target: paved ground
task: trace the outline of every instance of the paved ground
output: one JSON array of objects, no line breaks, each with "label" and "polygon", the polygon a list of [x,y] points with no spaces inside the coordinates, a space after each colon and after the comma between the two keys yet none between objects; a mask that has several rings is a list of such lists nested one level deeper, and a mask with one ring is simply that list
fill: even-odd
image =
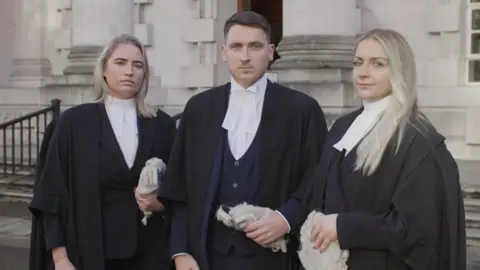
[{"label": "paved ground", "polygon": [[24,204],[0,202],[0,270],[28,270],[29,247],[30,221],[30,215],[25,203]]},{"label": "paved ground", "polygon": [[0,245],[0,270],[27,270],[28,266],[29,250],[25,248],[19,248],[11,247]]},{"label": "paved ground", "polygon": [[[30,224],[30,214],[25,203],[14,203],[0,202],[0,270],[28,270],[28,263]],[[461,182],[465,185],[480,185],[480,161],[458,161],[461,178]],[[468,255],[469,265],[468,270],[480,270],[480,249],[469,249]]]}]

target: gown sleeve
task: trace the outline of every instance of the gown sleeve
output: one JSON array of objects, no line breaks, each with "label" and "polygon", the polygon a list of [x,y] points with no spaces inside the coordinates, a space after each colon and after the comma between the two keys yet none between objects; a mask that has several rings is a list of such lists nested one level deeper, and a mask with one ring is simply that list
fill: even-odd
[{"label": "gown sleeve", "polygon": [[328,131],[323,111],[315,100],[311,100],[311,104],[307,107],[306,114],[304,117],[301,151],[301,180],[298,186],[298,189],[290,196],[289,200],[277,210],[287,222],[291,231],[295,232],[299,230],[307,214],[308,206],[307,197],[311,193],[312,181],[312,175],[321,156],[324,144]]},{"label": "gown sleeve", "polygon": [[186,197],[185,169],[185,136],[187,127],[188,109],[188,104],[187,104],[180,122],[173,144],[170,157],[168,163],[168,167],[158,192],[158,200],[164,203],[167,209],[171,209],[171,229],[170,233],[171,241],[171,256],[181,255],[189,252],[187,233],[187,221],[185,205],[186,201]]},{"label": "gown sleeve", "polygon": [[186,126],[187,108],[186,106],[183,116],[180,120],[180,123],[173,142],[170,156],[168,162],[168,166],[159,189],[157,196],[159,200],[168,204],[171,204],[175,202],[186,202],[185,179],[184,169],[185,163],[185,142]]},{"label": "gown sleeve", "polygon": [[44,228],[45,239],[46,249],[51,250],[55,248],[65,246],[65,242],[64,231],[62,223],[60,218],[53,214],[44,213],[42,217]]},{"label": "gown sleeve", "polygon": [[67,176],[69,156],[69,150],[70,129],[68,124],[64,117],[60,116],[57,121],[56,127],[53,133],[45,160],[44,166],[36,184],[32,200],[29,206],[30,210],[34,216],[42,218],[45,214],[49,214],[57,220],[52,223],[48,221],[46,222],[49,227],[54,223],[54,226],[63,224],[63,221],[66,216],[68,192]]},{"label": "gown sleeve", "polygon": [[[43,231],[45,243],[46,250],[49,251],[57,247],[65,246],[63,227],[61,220],[56,214],[43,213],[41,219],[43,223]],[[37,167],[37,173],[41,176],[45,163],[46,155],[48,151],[53,132],[54,132],[56,123],[54,119],[47,127],[45,132],[44,139],[42,142],[41,149],[39,155]]]},{"label": "gown sleeve", "polygon": [[400,180],[390,204],[390,209],[385,213],[377,215],[361,212],[350,212],[337,214],[337,232],[339,244],[342,249],[353,249],[357,248],[379,250],[388,250],[413,269],[427,269],[437,252],[439,241],[438,237],[441,230],[442,207],[442,185],[441,174],[433,155],[429,153],[404,180]]},{"label": "gown sleeve", "polygon": [[[42,219],[38,217],[32,216],[31,223],[31,232],[29,254],[29,270],[45,270],[50,253],[46,250],[44,228]],[[56,120],[54,119],[47,125],[41,144],[37,158],[35,175],[34,184],[34,189],[37,185],[37,183],[43,169],[48,149],[50,144],[51,138],[56,126]]]}]

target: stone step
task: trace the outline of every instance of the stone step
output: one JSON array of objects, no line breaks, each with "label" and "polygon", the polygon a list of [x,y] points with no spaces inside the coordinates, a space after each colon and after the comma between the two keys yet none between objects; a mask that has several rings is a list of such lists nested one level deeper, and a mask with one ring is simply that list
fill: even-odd
[{"label": "stone step", "polygon": [[4,190],[0,188],[0,202],[19,203],[30,203],[31,199],[33,198],[33,194],[31,192],[19,191],[12,191]]},{"label": "stone step", "polygon": [[465,218],[466,224],[467,246],[480,248],[480,186],[476,185],[469,185],[462,187],[464,198]]},{"label": "stone step", "polygon": [[480,213],[467,211],[466,210],[465,215],[466,220],[471,220],[473,222],[480,222]]},{"label": "stone step", "polygon": [[466,219],[466,225],[465,223],[466,228],[467,244],[469,246],[476,247],[480,247],[480,214],[476,213],[466,213],[465,217]]},{"label": "stone step", "polygon": [[466,252],[467,250],[467,269],[465,270],[480,270],[480,248],[476,247],[468,246]]},{"label": "stone step", "polygon": [[0,189],[0,200],[4,201],[15,202],[28,202],[33,198],[33,194],[32,193],[19,190],[4,190]]},{"label": "stone step", "polygon": [[480,186],[476,185],[465,185],[467,186],[462,186],[463,195],[465,199],[480,199]]},{"label": "stone step", "polygon": [[480,246],[480,187],[477,185],[470,185],[468,186],[464,186],[462,187],[464,198],[465,218],[466,226],[467,246],[479,248]]},{"label": "stone step", "polygon": [[32,176],[16,176],[0,179],[0,201],[15,202],[22,202],[29,203],[33,196],[33,192],[34,182]]},{"label": "stone step", "polygon": [[[13,166],[9,165],[6,166],[6,171],[4,165],[0,163],[0,178],[10,177],[15,176],[28,176],[33,177],[36,169],[35,166],[15,166],[15,172],[13,172]],[[8,176],[4,176],[5,171],[7,175]]]},{"label": "stone step", "polygon": [[4,178],[0,179],[0,186],[4,185],[5,186],[7,185],[15,187],[22,187],[33,188],[34,184],[34,177],[28,172],[20,171],[17,176],[11,176]]},{"label": "stone step", "polygon": [[466,224],[465,224],[467,229],[480,229],[480,213],[474,213],[466,212],[465,214],[465,218]]},{"label": "stone step", "polygon": [[30,192],[20,191],[12,191],[4,190],[0,188],[0,202],[17,203],[30,203],[34,195]]},{"label": "stone step", "polygon": [[476,228],[477,229],[470,229],[470,228],[466,230],[467,242],[467,246],[478,247],[480,247],[480,229]]},{"label": "stone step", "polygon": [[[11,152],[7,152],[7,155],[5,159],[3,153],[0,153],[0,165],[3,166],[3,164],[7,164],[7,166],[12,166],[13,163],[17,166],[23,165],[24,166],[35,166],[37,161],[37,156],[36,149],[35,149],[29,153],[27,150],[22,151],[24,152],[22,157],[19,151],[15,151],[15,158],[13,159]],[[3,151],[1,147],[0,148],[0,152],[2,152]],[[28,157],[31,153],[31,157],[30,158]]]},{"label": "stone step", "polygon": [[480,199],[476,199],[466,198],[464,200],[464,207],[466,212],[476,213],[480,213]]}]

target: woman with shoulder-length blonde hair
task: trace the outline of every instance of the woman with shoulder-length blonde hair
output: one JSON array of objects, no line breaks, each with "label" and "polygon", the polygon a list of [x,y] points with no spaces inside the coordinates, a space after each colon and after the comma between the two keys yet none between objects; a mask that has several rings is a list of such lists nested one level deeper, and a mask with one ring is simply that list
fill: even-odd
[{"label": "woman with shoulder-length blonde hair", "polygon": [[331,128],[324,147],[324,152],[314,175],[315,182],[311,200],[312,210],[320,213],[312,214],[311,240],[321,256],[333,242],[348,254],[347,266],[349,270],[402,270],[413,269],[417,270],[442,269],[456,270],[465,269],[465,232],[463,203],[456,164],[445,144],[444,139],[420,111],[417,105],[415,62],[413,52],[404,37],[396,31],[385,29],[374,29],[362,36],[356,45],[353,66],[353,79],[358,96],[363,100],[363,107],[339,118]]},{"label": "woman with shoulder-length blonde hair", "polygon": [[[173,119],[166,113],[144,104],[148,89],[149,73],[148,59],[144,47],[138,39],[129,35],[121,35],[113,38],[100,55],[94,74],[95,101],[68,109],[57,119],[43,167],[37,181],[30,209],[35,216],[43,221],[46,249],[48,257],[44,265],[33,265],[30,269],[93,270],[127,269],[150,270],[170,269],[168,224],[162,203],[157,200],[154,193],[145,195],[135,192],[147,161],[160,159],[166,163],[169,157],[176,129]],[[151,213],[146,222],[142,213]],[[157,175],[154,170],[151,178]]]}]

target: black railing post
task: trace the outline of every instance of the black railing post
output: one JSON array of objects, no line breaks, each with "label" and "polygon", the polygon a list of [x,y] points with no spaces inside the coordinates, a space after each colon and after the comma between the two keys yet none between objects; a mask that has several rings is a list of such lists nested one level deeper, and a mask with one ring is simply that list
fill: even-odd
[{"label": "black railing post", "polygon": [[53,99],[51,100],[52,108],[52,120],[55,120],[60,114],[61,104],[61,100],[57,99]]}]

